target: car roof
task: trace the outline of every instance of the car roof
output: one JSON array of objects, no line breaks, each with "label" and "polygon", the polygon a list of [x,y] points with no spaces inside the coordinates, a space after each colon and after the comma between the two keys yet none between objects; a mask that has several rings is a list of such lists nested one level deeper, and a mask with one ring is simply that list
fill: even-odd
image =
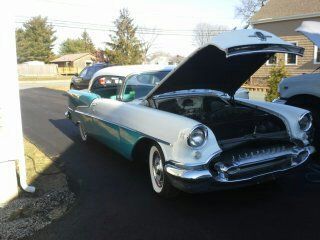
[{"label": "car roof", "polygon": [[107,63],[95,63],[91,65],[88,67],[102,66],[109,66],[109,64]]},{"label": "car roof", "polygon": [[114,66],[102,69],[96,72],[92,78],[93,79],[97,77],[97,76],[108,75],[123,77],[126,77],[133,74],[138,74],[143,72],[154,71],[170,71],[172,70],[177,66],[173,65],[126,65],[124,66]]}]

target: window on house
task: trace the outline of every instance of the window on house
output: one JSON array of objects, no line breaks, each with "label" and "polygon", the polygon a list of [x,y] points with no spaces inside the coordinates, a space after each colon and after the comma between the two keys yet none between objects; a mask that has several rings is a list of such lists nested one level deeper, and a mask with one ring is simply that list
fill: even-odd
[{"label": "window on house", "polygon": [[277,63],[277,58],[276,54],[271,57],[269,59],[266,64],[267,65],[276,65]]},{"label": "window on house", "polygon": [[320,48],[316,46],[314,46],[314,63],[316,64],[320,64]]},{"label": "window on house", "polygon": [[[293,54],[286,54],[285,57],[285,61],[286,65],[297,65],[297,56]],[[295,42],[291,43],[296,46],[297,46],[297,43]]]}]

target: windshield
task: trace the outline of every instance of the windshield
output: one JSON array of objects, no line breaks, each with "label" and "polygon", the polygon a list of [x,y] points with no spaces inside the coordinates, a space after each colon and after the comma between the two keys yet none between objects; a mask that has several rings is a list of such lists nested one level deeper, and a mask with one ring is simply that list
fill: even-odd
[{"label": "windshield", "polygon": [[132,100],[141,98],[145,96],[163,79],[170,71],[160,71],[158,72],[152,72],[139,74],[130,76],[125,83],[124,87],[123,88],[121,99],[124,101],[132,101]]}]

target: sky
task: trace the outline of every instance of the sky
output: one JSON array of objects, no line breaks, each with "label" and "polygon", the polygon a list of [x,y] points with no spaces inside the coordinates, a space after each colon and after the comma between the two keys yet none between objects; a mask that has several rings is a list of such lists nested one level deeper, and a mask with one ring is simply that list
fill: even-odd
[{"label": "sky", "polygon": [[202,22],[209,23],[213,25],[224,25],[231,29],[241,26],[241,20],[234,18],[234,10],[236,5],[239,4],[239,0],[150,0],[70,0],[66,1],[60,0],[20,0],[16,9],[15,18],[17,27],[21,26],[21,22],[25,21],[30,17],[39,15],[47,17],[55,26],[57,39],[54,50],[56,54],[59,49],[59,44],[68,38],[76,38],[80,36],[84,29],[88,32],[96,47],[105,49],[105,44],[109,39],[110,30],[112,29],[114,20],[119,16],[119,10],[122,8],[127,8],[134,19],[134,23],[142,29],[161,29],[159,35],[149,30],[145,30],[137,36],[144,41],[149,41],[153,42],[150,53],[161,51],[176,55],[186,56],[196,49],[193,38],[193,30],[197,24]]}]

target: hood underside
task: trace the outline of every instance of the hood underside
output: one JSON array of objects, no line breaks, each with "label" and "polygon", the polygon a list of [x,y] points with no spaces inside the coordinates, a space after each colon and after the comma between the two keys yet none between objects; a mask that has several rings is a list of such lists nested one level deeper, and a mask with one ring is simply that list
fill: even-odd
[{"label": "hood underside", "polygon": [[317,46],[320,47],[320,22],[310,21],[305,21],[301,24],[302,25],[295,30],[298,32],[299,32],[304,35]]},{"label": "hood underside", "polygon": [[[216,37],[213,42],[199,49],[191,55],[163,80],[148,94],[147,98],[151,98],[154,96],[169,92],[194,89],[208,89],[220,91],[227,93],[232,96],[240,88],[242,84],[250,78],[270,57],[276,53],[289,53],[297,55],[303,55],[303,48],[297,47],[288,43],[269,33],[255,29],[247,30],[233,31]],[[241,41],[241,38],[247,37],[248,41]],[[230,37],[233,40],[228,44]]]}]

